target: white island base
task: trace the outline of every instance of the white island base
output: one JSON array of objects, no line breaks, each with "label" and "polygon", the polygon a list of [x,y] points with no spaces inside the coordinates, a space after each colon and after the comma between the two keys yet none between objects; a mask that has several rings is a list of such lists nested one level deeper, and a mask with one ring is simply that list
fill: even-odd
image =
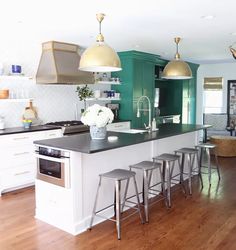
[{"label": "white island base", "polygon": [[[137,163],[144,160],[152,160],[153,157],[163,153],[173,153],[174,150],[184,147],[194,147],[198,142],[198,131],[179,135],[133,145],[91,154],[87,154],[71,151],[70,152],[70,188],[65,188],[48,183],[40,180],[36,180],[36,213],[35,218],[39,219],[45,222],[69,233],[75,235],[87,230],[91,216],[100,173],[110,171],[116,168],[128,169],[129,165]],[[102,208],[112,203],[114,193],[112,181],[104,181],[101,186],[97,208]],[[137,172],[137,180],[139,191],[141,191],[142,184],[141,173]],[[109,217],[113,216],[113,210],[112,208],[104,214]],[[131,180],[129,194],[134,194],[133,186]],[[103,219],[95,217],[94,224],[101,222]],[[160,178],[159,176],[154,178]]]}]

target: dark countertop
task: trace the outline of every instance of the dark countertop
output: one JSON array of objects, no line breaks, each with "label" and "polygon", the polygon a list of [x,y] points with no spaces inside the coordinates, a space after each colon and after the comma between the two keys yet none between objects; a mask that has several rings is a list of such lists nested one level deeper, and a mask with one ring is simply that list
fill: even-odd
[{"label": "dark countertop", "polygon": [[34,132],[47,130],[60,129],[62,128],[57,126],[51,126],[39,125],[37,126],[32,126],[28,129],[25,129],[23,126],[21,127],[6,128],[2,130],[0,130],[0,136],[3,135],[15,134],[19,133]]},{"label": "dark countertop", "polygon": [[[62,149],[90,154],[93,153],[104,151],[117,148],[136,144],[150,141],[164,138],[182,134],[208,128],[204,125],[196,125],[178,124],[168,123],[159,125],[159,130],[154,132],[149,133],[147,132],[135,134],[122,133],[116,132],[108,132],[106,139],[102,140],[92,140],[89,133],[82,134],[64,137],[52,139],[36,141],[34,143],[41,146],[45,146]],[[118,140],[110,142],[107,138],[109,136],[118,136]]]}]

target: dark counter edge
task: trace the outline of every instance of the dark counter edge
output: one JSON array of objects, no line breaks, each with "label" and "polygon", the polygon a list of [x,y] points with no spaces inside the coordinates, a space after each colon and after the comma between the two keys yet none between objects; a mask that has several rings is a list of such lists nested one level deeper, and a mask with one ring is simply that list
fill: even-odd
[{"label": "dark counter edge", "polygon": [[[58,140],[71,140],[68,138],[74,139],[71,137],[65,137],[53,139],[34,141],[34,144],[41,146],[45,146],[55,148],[72,151],[83,153],[90,154],[101,152],[113,149],[129,146],[146,142],[170,137],[197,131],[201,130],[205,130],[211,126],[207,125],[184,124],[180,124],[182,130],[185,127],[189,128],[185,131],[181,130],[182,131],[169,131],[168,134],[159,134],[160,130],[153,132],[149,134],[145,132],[145,133],[132,134],[116,132],[108,132],[106,139],[102,140],[91,140],[89,133],[81,135],[76,135],[72,137],[77,138],[80,136],[87,136],[87,141],[89,145],[90,143],[90,148],[86,148],[82,144],[80,148],[66,145],[67,144],[58,145]],[[129,137],[133,139],[131,143],[126,141],[127,142],[120,143],[117,141],[113,142],[109,142],[107,138],[109,136],[119,136],[124,137]],[[91,149],[91,144],[96,144],[103,143],[103,147],[95,149]]]},{"label": "dark counter edge", "polygon": [[61,129],[61,127],[55,126],[51,126],[39,125],[37,126],[32,126],[28,129],[23,128],[25,127],[20,127],[6,128],[2,130],[0,130],[0,136],[3,135],[17,134],[20,133],[35,132],[48,130]]}]

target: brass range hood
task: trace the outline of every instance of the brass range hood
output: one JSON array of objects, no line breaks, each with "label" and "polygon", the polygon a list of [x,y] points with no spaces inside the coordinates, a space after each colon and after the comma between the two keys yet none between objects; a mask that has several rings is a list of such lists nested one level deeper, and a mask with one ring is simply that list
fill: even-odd
[{"label": "brass range hood", "polygon": [[94,83],[94,77],[92,72],[86,72],[78,70],[78,66],[80,62],[80,55],[78,54],[79,46],[75,44],[54,41],[50,41],[42,44],[42,52],[38,68],[36,75],[36,83],[41,84],[89,84]]}]

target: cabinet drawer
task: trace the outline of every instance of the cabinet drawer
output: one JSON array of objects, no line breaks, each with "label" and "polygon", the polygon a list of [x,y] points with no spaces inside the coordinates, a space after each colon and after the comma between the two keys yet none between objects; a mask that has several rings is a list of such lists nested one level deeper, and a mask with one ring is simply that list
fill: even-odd
[{"label": "cabinet drawer", "polygon": [[34,148],[33,143],[32,145],[21,147],[10,147],[4,150],[0,150],[0,169],[9,168],[7,167],[25,164],[35,162],[34,152]]},{"label": "cabinet drawer", "polygon": [[33,142],[33,140],[32,133],[19,133],[21,134],[8,135],[0,136],[0,148],[12,147],[13,146],[23,145],[32,144]]},{"label": "cabinet drawer", "polygon": [[31,164],[27,164],[23,166],[7,169],[1,171],[0,174],[0,183],[1,189],[12,188],[22,185],[28,184],[35,181],[36,171],[36,165],[32,163]]},{"label": "cabinet drawer", "polygon": [[45,131],[44,135],[44,139],[56,138],[57,137],[62,137],[62,130],[60,129],[56,129],[58,130],[53,130]]},{"label": "cabinet drawer", "polygon": [[33,141],[37,140],[41,140],[46,139],[58,137],[62,136],[62,134],[61,129],[54,129],[56,130],[52,130],[33,132],[21,133],[9,135],[4,135],[0,136],[0,148],[13,147],[18,146],[29,145],[33,145]]},{"label": "cabinet drawer", "polygon": [[124,129],[130,129],[130,121],[126,121],[128,122],[122,122],[112,123],[107,125],[107,130],[110,131],[118,131]]}]

